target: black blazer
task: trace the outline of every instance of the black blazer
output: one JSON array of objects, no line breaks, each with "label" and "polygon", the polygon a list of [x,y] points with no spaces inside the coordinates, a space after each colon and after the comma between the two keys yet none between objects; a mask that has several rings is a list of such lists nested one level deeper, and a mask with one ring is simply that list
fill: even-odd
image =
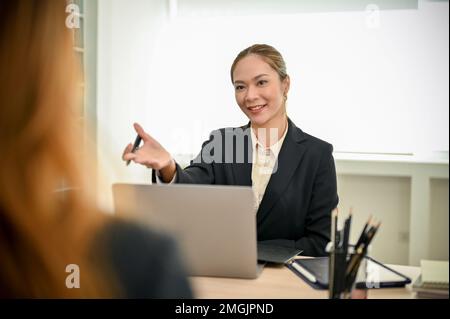
[{"label": "black blazer", "polygon": [[112,271],[112,278],[119,288],[118,294],[113,297],[124,298],[192,298],[193,296],[187,277],[187,273],[185,269],[176,244],[172,238],[143,226],[115,218],[111,218],[100,231],[96,234],[90,256],[92,263],[101,269],[107,265],[107,271]]},{"label": "black blazer", "polygon": [[[288,118],[288,131],[278,156],[277,169],[271,176],[257,213],[257,232],[259,241],[274,240],[278,244],[303,250],[303,255],[314,256],[325,256],[325,247],[330,239],[330,224],[331,212],[338,204],[336,176],[334,160],[332,155],[333,145],[305,133]],[[243,127],[222,129],[212,132],[209,140],[204,143],[200,154],[184,170],[177,164],[177,183],[236,185],[251,186],[252,156],[252,147],[250,131],[250,123]],[[151,179],[156,182],[154,170]],[[243,144],[237,140],[244,140]]]}]

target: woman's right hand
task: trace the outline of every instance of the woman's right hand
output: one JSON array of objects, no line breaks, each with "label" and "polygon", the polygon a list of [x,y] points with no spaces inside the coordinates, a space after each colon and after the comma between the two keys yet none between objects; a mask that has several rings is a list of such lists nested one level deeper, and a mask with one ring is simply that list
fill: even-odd
[{"label": "woman's right hand", "polygon": [[172,179],[176,171],[176,165],[170,153],[164,149],[162,145],[156,140],[144,131],[140,124],[134,123],[134,127],[137,133],[143,139],[143,145],[137,149],[133,154],[132,150],[133,144],[128,144],[123,153],[122,158],[125,161],[130,160],[134,162],[159,171],[164,182],[170,182]]}]

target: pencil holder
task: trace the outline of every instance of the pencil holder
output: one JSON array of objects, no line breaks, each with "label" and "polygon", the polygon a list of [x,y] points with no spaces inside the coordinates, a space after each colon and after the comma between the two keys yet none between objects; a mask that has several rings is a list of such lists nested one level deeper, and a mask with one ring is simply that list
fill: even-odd
[{"label": "pencil holder", "polygon": [[[355,256],[360,260],[356,266],[355,264],[356,269],[354,269],[352,273],[348,274],[346,287],[344,291],[343,297],[347,299],[367,299],[368,295],[367,276],[368,272],[367,252],[359,256]],[[349,263],[356,254],[353,251],[353,247],[349,247],[349,251],[351,251],[348,256]]]},{"label": "pencil holder", "polygon": [[368,289],[367,280],[368,272],[367,251],[362,254],[355,253],[353,245],[348,247],[348,252],[341,251],[332,249],[330,244],[328,249],[329,255],[329,299],[367,299],[368,295]]},{"label": "pencil holder", "polygon": [[370,244],[381,224],[380,221],[376,224],[372,222],[372,216],[365,225],[355,245],[353,246],[349,244],[351,222],[352,218],[351,212],[345,220],[341,229],[338,229],[338,212],[337,208],[332,211],[330,241],[325,249],[329,254],[329,298],[337,299],[344,298],[367,298],[367,291],[368,287],[367,280],[367,261],[366,254],[368,254]]}]

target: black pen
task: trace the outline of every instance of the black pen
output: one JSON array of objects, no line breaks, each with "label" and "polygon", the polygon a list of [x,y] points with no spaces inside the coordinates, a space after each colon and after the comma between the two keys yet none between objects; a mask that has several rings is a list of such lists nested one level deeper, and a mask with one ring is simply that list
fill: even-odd
[{"label": "black pen", "polygon": [[381,222],[378,222],[378,224],[374,226],[373,225],[369,231],[368,231],[365,248],[367,250],[368,247],[373,239],[381,224]]},{"label": "black pen", "polygon": [[363,242],[367,234],[367,227],[368,229],[370,222],[371,224],[372,216],[370,216],[364,227],[356,244],[355,245],[355,249]]},{"label": "black pen", "polygon": [[350,213],[348,217],[345,221],[344,228],[343,241],[343,245],[344,253],[347,254],[348,254],[348,246],[350,234],[350,230],[351,224],[352,214]]},{"label": "black pen", "polygon": [[[131,152],[134,153],[136,151],[140,144],[142,139],[138,134],[134,142]],[[126,163],[127,167],[130,164],[131,160],[128,160]]]}]

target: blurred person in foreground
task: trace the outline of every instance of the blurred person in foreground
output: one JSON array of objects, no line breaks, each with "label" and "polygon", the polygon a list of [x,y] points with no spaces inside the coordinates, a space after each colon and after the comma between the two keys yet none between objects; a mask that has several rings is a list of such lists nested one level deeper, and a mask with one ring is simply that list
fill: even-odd
[{"label": "blurred person in foreground", "polygon": [[[89,168],[83,166],[90,161],[80,159],[82,134],[77,120],[77,84],[79,80],[79,69],[74,54],[71,30],[66,27],[66,0],[15,0],[0,2],[0,251],[0,298],[85,298],[108,297],[169,298],[190,298],[192,294],[177,252],[176,246],[170,238],[128,222],[116,219],[97,210],[88,187]],[[65,270],[70,265],[77,265],[79,272],[79,288],[70,288],[66,282],[71,273]],[[61,193],[56,191],[62,182],[77,189]]]}]

